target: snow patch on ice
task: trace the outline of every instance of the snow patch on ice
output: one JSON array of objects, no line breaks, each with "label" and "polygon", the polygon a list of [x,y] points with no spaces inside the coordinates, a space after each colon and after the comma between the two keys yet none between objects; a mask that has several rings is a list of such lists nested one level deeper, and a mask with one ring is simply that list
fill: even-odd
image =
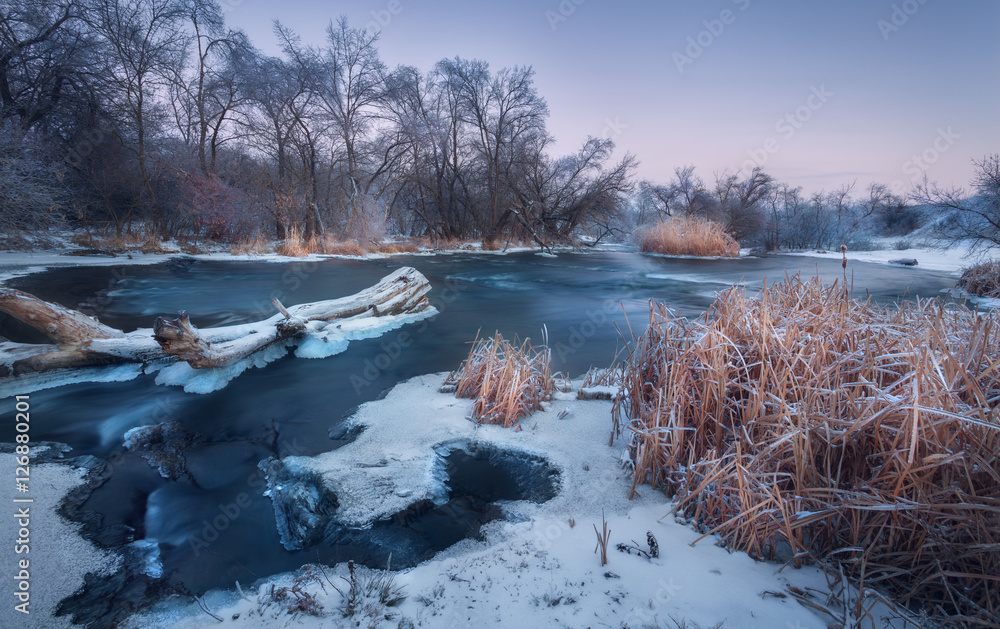
[{"label": "snow patch on ice", "polygon": [[[880,245],[887,248],[870,251],[847,251],[848,262],[859,261],[890,265],[891,261],[904,258],[917,260],[917,269],[946,272],[958,276],[962,269],[971,265],[982,259],[1000,258],[1000,248],[994,247],[973,253],[973,242],[963,242],[945,250],[931,247],[915,247],[903,249],[889,248],[892,243],[887,241]],[[840,260],[843,255],[838,251],[814,251],[792,252],[783,255],[815,257]]]},{"label": "snow patch on ice", "polygon": [[[0,554],[4,566],[8,566],[9,587],[13,587],[18,561],[28,559],[30,576],[30,616],[14,610],[17,601],[12,593],[0,608],[0,627],[43,627],[55,629],[76,627],[69,616],[54,616],[61,601],[83,587],[87,573],[98,575],[109,574],[120,568],[120,557],[100,549],[80,535],[82,525],[65,520],[58,512],[64,497],[83,482],[82,471],[63,464],[32,464],[30,478],[32,503],[15,505],[30,510],[30,554],[17,554],[15,540],[21,527],[13,514],[17,509],[8,504],[9,514],[0,519],[0,538],[8,540]],[[16,457],[12,454],[0,454],[0,474],[5,478],[15,478]]]},{"label": "snow patch on ice", "polygon": [[309,329],[306,339],[301,342],[295,352],[296,356],[302,358],[323,358],[343,352],[351,341],[376,338],[401,327],[437,315],[438,311],[432,306],[415,314],[349,319],[336,323],[328,324],[323,327],[316,326]]},{"label": "snow patch on ice", "polygon": [[158,542],[155,540],[144,539],[133,542],[130,546],[141,559],[139,570],[142,573],[157,580],[163,576],[163,566],[160,557],[160,550]]},{"label": "snow patch on ice", "polygon": [[[312,321],[307,325],[305,338],[299,340],[291,339],[276,343],[246,358],[226,366],[212,369],[195,369],[183,361],[160,369],[155,380],[157,384],[183,387],[184,391],[190,393],[205,394],[220,390],[248,369],[262,367],[287,355],[288,348],[298,343],[294,355],[301,358],[325,358],[344,352],[351,341],[375,338],[398,328],[436,315],[438,311],[431,306],[419,313],[378,317],[363,317],[331,322]],[[212,330],[206,328],[203,332],[207,337]]]},{"label": "snow patch on ice", "polygon": [[209,369],[195,369],[185,362],[178,362],[160,370],[155,379],[156,384],[172,386],[180,386],[188,393],[207,394],[224,388],[231,381],[250,368],[262,367],[286,355],[290,341],[284,341],[265,348],[251,356],[224,367]]},{"label": "snow patch on ice", "polygon": [[102,367],[74,370],[67,370],[38,374],[33,374],[3,379],[0,383],[0,399],[67,385],[87,382],[94,383],[122,382],[134,379],[143,373],[142,365],[129,365]]}]

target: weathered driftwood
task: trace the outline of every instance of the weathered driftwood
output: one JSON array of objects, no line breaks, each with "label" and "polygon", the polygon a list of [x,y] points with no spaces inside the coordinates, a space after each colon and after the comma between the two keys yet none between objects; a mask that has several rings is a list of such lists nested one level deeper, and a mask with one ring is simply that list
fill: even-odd
[{"label": "weathered driftwood", "polygon": [[124,336],[123,332],[100,323],[95,319],[77,311],[43,301],[32,295],[15,289],[0,286],[0,312],[4,312],[41,332],[54,342],[62,346],[81,345],[98,338],[120,338]]},{"label": "weathered driftwood", "polygon": [[0,310],[41,331],[53,341],[54,345],[25,344],[8,342],[0,343],[0,377],[21,375],[68,368],[134,363],[147,363],[172,357],[187,362],[194,368],[210,368],[228,365],[278,342],[303,335],[307,329],[320,329],[330,322],[346,319],[418,313],[430,307],[426,295],[431,288],[427,279],[414,268],[403,267],[381,280],[378,284],[349,297],[303,304],[286,308],[275,300],[279,314],[260,322],[200,330],[193,326],[185,310],[175,319],[156,318],[152,330],[142,329],[127,333],[108,327],[82,313],[42,301],[29,294],[6,288],[0,288]]}]

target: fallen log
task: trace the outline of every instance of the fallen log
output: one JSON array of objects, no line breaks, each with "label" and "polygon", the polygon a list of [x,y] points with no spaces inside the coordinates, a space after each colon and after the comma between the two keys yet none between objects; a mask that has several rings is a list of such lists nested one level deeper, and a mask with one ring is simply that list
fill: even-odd
[{"label": "fallen log", "polygon": [[120,338],[125,335],[122,331],[103,325],[95,319],[77,311],[43,301],[32,295],[15,289],[0,286],[0,311],[8,314],[41,332],[54,342],[62,346],[81,345],[98,338]]},{"label": "fallen log", "polygon": [[0,287],[0,310],[46,334],[53,345],[0,342],[0,377],[18,376],[62,369],[174,360],[186,362],[195,369],[208,369],[230,365],[276,343],[292,340],[310,333],[322,333],[326,327],[347,320],[417,314],[431,307],[426,296],[430,289],[428,280],[416,269],[403,267],[382,279],[379,283],[354,295],[337,299],[303,304],[287,308],[274,299],[277,315],[260,322],[200,330],[192,324],[186,311],[181,311],[176,319],[157,318],[152,329],[142,329],[127,333],[107,326],[80,312],[49,303],[21,291]]}]

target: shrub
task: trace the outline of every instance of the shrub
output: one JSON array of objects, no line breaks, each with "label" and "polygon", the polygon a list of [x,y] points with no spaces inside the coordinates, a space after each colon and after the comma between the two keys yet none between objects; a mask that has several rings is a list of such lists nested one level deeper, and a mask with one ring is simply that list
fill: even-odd
[{"label": "shrub", "polygon": [[948,310],[937,300],[886,308],[850,298],[840,286],[794,278],[751,297],[737,287],[719,295],[705,317],[694,322],[674,317],[664,305],[651,306],[649,327],[636,342],[622,374],[625,396],[614,404],[615,427],[628,429],[628,451],[634,470],[633,486],[647,482],[675,497],[674,507],[707,534],[718,534],[727,544],[759,558],[773,558],[783,548],[798,562],[810,558],[837,565],[865,586],[878,583],[907,604],[919,603],[929,615],[964,617],[988,625],[1000,612],[1000,553],[994,551],[1000,542],[1000,315]]},{"label": "shrub", "polygon": [[707,220],[695,217],[677,217],[665,221],[661,221],[641,235],[640,248],[643,252],[672,255],[709,256],[738,257],[740,248],[736,240],[727,234],[721,225]]},{"label": "shrub", "polygon": [[957,285],[970,294],[982,297],[1000,297],[1000,261],[995,260],[976,264],[964,269]]},{"label": "shrub", "polygon": [[451,374],[446,382],[446,386],[450,383],[456,387],[456,397],[474,398],[473,419],[480,423],[500,424],[509,428],[521,419],[542,408],[541,403],[550,399],[555,383],[551,370],[551,351],[547,346],[534,347],[526,340],[519,346],[509,343],[498,331],[493,338],[476,339],[467,359],[463,362],[458,371]]}]

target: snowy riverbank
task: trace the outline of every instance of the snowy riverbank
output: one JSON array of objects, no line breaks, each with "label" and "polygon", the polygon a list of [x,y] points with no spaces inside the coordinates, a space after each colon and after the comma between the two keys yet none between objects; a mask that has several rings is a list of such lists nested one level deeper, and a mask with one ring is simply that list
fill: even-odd
[{"label": "snowy riverbank", "polygon": [[[896,247],[893,239],[882,239],[881,248],[869,251],[848,251],[847,256],[849,261],[856,261],[883,264],[892,264],[897,260],[917,260],[916,268],[950,273],[959,276],[962,269],[982,260],[1000,258],[1000,249],[994,247],[975,250],[971,242],[964,242],[947,249],[922,246],[900,248]],[[843,257],[840,251],[821,251],[809,250],[788,253],[787,255],[804,256],[839,260]]]},{"label": "snowy riverbank", "polygon": [[[622,444],[608,445],[611,402],[577,400],[575,390],[558,394],[545,410],[521,421],[522,431],[472,424],[468,419],[471,402],[437,391],[445,374],[418,377],[397,385],[385,399],[363,405],[353,422],[366,428],[354,452],[335,452],[313,458],[312,468],[341,469],[378,444],[391,474],[358,498],[362,511],[375,518],[382,510],[380,501],[409,492],[440,489],[441,479],[432,474],[436,446],[457,441],[540,454],[560,472],[561,491],[543,504],[524,501],[501,503],[508,518],[484,526],[481,540],[466,539],[416,567],[396,573],[395,584],[407,598],[392,607],[358,604],[350,626],[397,627],[519,626],[524,627],[626,627],[671,626],[671,621],[695,626],[824,628],[830,619],[796,602],[789,594],[789,585],[811,593],[817,603],[826,604],[827,580],[817,568],[796,569],[753,560],[742,553],[727,552],[669,515],[670,504],[660,493],[641,486],[637,499],[626,499],[631,480],[621,465]],[[345,599],[332,585],[346,592],[347,565],[312,571],[317,578],[295,574],[277,575],[241,592],[209,592],[203,604],[221,623],[195,604],[177,600],[148,614],[132,618],[126,625],[134,629],[231,626],[248,627],[322,627],[344,622]],[[615,544],[635,542],[645,549],[647,530],[657,538],[661,556],[652,559],[615,550]],[[604,516],[611,533],[606,567],[595,552],[595,526],[601,528]],[[317,615],[290,614],[287,607],[306,596]],[[359,567],[362,582],[372,572]]]},{"label": "snowy riverbank", "polygon": [[[65,496],[84,481],[83,472],[65,464],[55,463],[35,464],[34,460],[45,446],[34,446],[27,492],[13,498],[30,499],[30,503],[9,504],[7,514],[0,519],[0,539],[5,540],[2,556],[7,589],[0,610],[0,626],[10,628],[69,628],[74,626],[68,616],[54,616],[60,602],[83,586],[86,573],[109,574],[118,568],[118,557],[99,548],[79,535],[82,525],[66,521],[57,511]],[[10,485],[14,484],[16,461],[14,453],[0,454],[0,472]],[[27,598],[23,601],[14,594],[21,582],[27,583]],[[27,560],[27,578],[19,581],[13,578],[22,571],[19,562]],[[12,516],[20,510],[27,510],[28,517],[18,519]],[[24,602],[28,602],[26,615],[14,607]],[[25,543],[15,544],[18,539],[27,539]],[[25,529],[29,534],[22,538]]]}]

